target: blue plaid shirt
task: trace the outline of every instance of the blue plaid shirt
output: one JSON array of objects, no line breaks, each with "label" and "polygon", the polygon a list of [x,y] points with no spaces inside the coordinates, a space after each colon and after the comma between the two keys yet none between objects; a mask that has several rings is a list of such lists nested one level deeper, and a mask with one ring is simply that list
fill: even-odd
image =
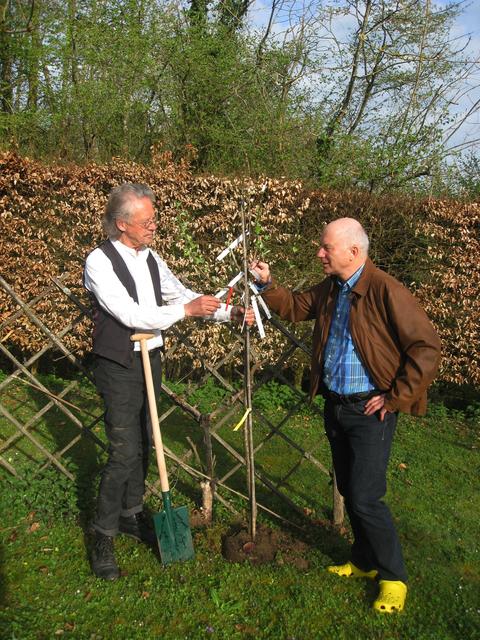
[{"label": "blue plaid shirt", "polygon": [[348,395],[373,390],[375,386],[367,370],[360,359],[353,343],[349,327],[349,319],[351,303],[350,299],[351,291],[362,273],[364,266],[362,266],[345,282],[336,280],[340,289],[337,300],[324,353],[324,364],[323,379],[324,383],[329,390],[340,394]]}]

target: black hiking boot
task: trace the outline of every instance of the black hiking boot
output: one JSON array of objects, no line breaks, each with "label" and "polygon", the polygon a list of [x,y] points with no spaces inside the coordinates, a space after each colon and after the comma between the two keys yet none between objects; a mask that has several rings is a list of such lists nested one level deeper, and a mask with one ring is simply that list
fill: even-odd
[{"label": "black hiking boot", "polygon": [[113,545],[113,537],[105,535],[97,531],[95,535],[96,536],[94,546],[92,553],[91,565],[94,573],[97,577],[107,580],[117,580],[120,576],[120,571],[116,562]]},{"label": "black hiking boot", "polygon": [[150,521],[144,512],[140,512],[133,515],[126,517],[121,516],[119,520],[119,533],[121,533],[131,537],[152,547],[156,547],[156,536],[154,530]]}]

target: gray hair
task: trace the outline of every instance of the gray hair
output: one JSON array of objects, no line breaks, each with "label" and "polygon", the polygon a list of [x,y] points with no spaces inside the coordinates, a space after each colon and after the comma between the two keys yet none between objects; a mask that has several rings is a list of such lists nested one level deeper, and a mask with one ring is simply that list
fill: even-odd
[{"label": "gray hair", "polygon": [[367,234],[364,228],[359,224],[357,228],[353,228],[349,237],[349,241],[354,245],[358,247],[362,255],[367,256],[369,249],[369,239]]},{"label": "gray hair", "polygon": [[131,203],[133,199],[148,198],[154,205],[155,201],[155,196],[153,192],[147,185],[143,184],[124,183],[118,186],[114,187],[110,193],[105,209],[102,223],[104,231],[110,240],[115,240],[119,238],[122,233],[115,222],[119,219],[128,222],[131,216]]}]

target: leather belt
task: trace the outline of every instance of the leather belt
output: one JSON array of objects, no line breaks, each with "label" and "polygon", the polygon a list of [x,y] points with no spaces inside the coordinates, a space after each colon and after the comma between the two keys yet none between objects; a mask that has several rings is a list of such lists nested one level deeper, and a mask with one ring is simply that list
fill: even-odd
[{"label": "leather belt", "polygon": [[374,390],[352,394],[346,394],[348,395],[341,394],[328,390],[324,390],[323,395],[325,399],[330,400],[334,404],[348,405],[357,403],[365,401],[373,397],[382,393],[384,393],[378,390]]}]

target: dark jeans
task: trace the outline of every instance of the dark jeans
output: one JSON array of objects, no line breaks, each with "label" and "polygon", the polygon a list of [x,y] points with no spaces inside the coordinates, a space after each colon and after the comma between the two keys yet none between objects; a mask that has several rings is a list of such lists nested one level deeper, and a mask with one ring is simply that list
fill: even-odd
[{"label": "dark jeans", "polygon": [[366,571],[377,568],[380,579],[406,581],[407,577],[400,544],[390,511],[382,499],[386,491],[386,473],[397,420],[397,413],[387,413],[383,422],[379,420],[378,415],[368,416],[364,414],[365,401],[347,405],[336,404],[327,399],[325,405],[325,430],[330,443],[334,468],[339,491],[344,498],[354,537],[351,553],[351,561],[359,568]]},{"label": "dark jeans", "polygon": [[[151,424],[141,357],[135,354],[131,368],[126,368],[108,359],[97,357],[95,369],[95,380],[98,392],[102,396],[105,407],[105,414],[104,418],[106,434],[109,442],[109,457],[102,474],[99,490],[96,514],[93,525],[96,530],[106,535],[113,536],[118,532],[119,517],[132,515],[142,511],[149,455],[151,447]],[[150,358],[156,398],[159,396],[161,383],[161,360],[159,351],[155,350]]]}]

